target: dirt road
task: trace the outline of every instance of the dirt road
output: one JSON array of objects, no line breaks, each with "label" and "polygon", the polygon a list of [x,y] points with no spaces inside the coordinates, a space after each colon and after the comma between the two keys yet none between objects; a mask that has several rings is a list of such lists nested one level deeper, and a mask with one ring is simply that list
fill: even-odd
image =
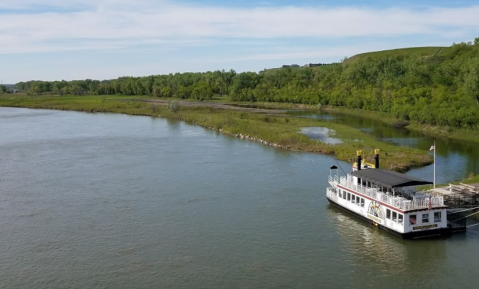
[{"label": "dirt road", "polygon": [[[243,104],[237,104],[233,103],[229,104],[211,102],[191,101],[187,101],[175,100],[179,106],[192,107],[209,107],[217,109],[223,109],[243,111],[258,113],[273,114],[283,114],[288,110],[280,109],[276,109],[258,108],[253,105]],[[168,105],[169,100],[153,99],[142,99],[142,101],[153,104],[162,105]]]}]

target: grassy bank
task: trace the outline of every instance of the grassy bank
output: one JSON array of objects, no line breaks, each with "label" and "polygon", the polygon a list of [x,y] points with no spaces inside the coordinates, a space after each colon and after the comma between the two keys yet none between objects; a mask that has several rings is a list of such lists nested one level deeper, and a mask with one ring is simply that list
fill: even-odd
[{"label": "grassy bank", "polygon": [[479,143],[479,130],[455,129],[448,127],[444,127],[421,124],[405,122],[403,122],[385,113],[350,109],[326,106],[324,106],[320,109],[329,112],[342,113],[352,115],[378,120],[392,126],[403,126],[408,129],[420,132],[424,134],[441,138],[447,138],[470,142]]},{"label": "grassy bank", "polygon": [[462,183],[471,184],[475,184],[479,183],[479,175],[475,175],[477,176],[471,176],[465,180],[461,181]]},{"label": "grassy bank", "polygon": [[[269,108],[290,110],[301,109],[315,111],[321,110],[326,112],[339,113],[377,120],[385,123],[391,126],[400,126],[405,128],[423,133],[427,135],[433,136],[441,138],[457,139],[458,140],[479,143],[479,130],[461,129],[413,123],[409,122],[401,121],[389,114],[378,112],[369,111],[330,106],[323,106],[298,104],[286,103],[262,102],[236,102],[236,104],[243,106],[250,106],[260,108]],[[221,101],[227,104],[232,102],[224,99]]]},{"label": "grassy bank", "polygon": [[[471,174],[466,179],[454,182],[450,182],[442,184],[436,184],[436,188],[444,187],[448,188],[449,186],[449,184],[453,184],[457,185],[462,183],[463,184],[479,184],[479,175],[475,175]],[[420,186],[419,189],[422,190],[429,190],[433,188],[433,185],[426,185],[424,186]]]},{"label": "grassy bank", "polygon": [[[192,124],[198,125],[223,132],[230,135],[247,137],[264,143],[296,151],[314,152],[337,156],[339,160],[352,161],[356,150],[363,149],[367,160],[372,162],[372,149],[377,148],[381,149],[382,167],[399,171],[405,171],[413,167],[419,167],[432,163],[431,157],[424,151],[398,147],[378,140],[359,130],[344,125],[322,122],[317,120],[282,116],[276,116],[232,110],[216,109],[208,107],[181,107],[175,112],[169,110],[167,106],[148,103],[141,100],[146,97],[104,96],[29,96],[8,95],[0,97],[0,106],[69,110],[91,112],[119,113],[134,115],[141,115],[182,120]],[[313,140],[299,132],[302,127],[326,127],[335,131],[334,137],[341,139],[344,143],[333,145]]]}]

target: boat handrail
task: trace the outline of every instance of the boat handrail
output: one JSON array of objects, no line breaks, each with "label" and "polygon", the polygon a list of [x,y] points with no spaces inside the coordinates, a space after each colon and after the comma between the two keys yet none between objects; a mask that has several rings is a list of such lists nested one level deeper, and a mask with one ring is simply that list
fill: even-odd
[{"label": "boat handrail", "polygon": [[[427,209],[427,208],[442,207],[444,206],[444,198],[441,196],[429,196],[421,194],[420,196],[413,196],[412,200],[407,199],[401,196],[390,195],[384,192],[380,191],[376,188],[370,187],[366,187],[360,184],[355,183],[345,177],[329,176],[329,181],[332,185],[335,184],[339,184],[342,186],[387,204],[391,206],[402,210]],[[414,193],[410,194],[413,195]]]},{"label": "boat handrail", "polygon": [[339,183],[339,176],[337,175],[330,175],[328,179],[328,180],[330,184],[333,183]]},{"label": "boat handrail", "polygon": [[337,202],[338,197],[337,193],[336,188],[332,187],[328,187],[326,191],[328,193],[325,195],[331,199]]}]

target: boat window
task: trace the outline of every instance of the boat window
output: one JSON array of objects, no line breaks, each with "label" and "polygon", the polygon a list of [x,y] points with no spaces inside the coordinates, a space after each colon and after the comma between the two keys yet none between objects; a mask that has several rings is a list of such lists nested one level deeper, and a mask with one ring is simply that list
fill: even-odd
[{"label": "boat window", "polygon": [[393,211],[392,214],[392,220],[396,222],[397,222],[397,213]]},{"label": "boat window", "polygon": [[339,197],[342,198],[342,191],[343,190],[339,189]]},{"label": "boat window", "polygon": [[356,197],[353,193],[351,199],[352,203],[355,203],[355,197]]},{"label": "boat window", "polygon": [[403,215],[398,213],[398,223],[403,224]]},{"label": "boat window", "polygon": [[347,196],[347,200],[350,201],[351,199],[351,195],[348,191]]},{"label": "boat window", "polygon": [[411,225],[415,225],[416,223],[416,214],[413,214],[409,216],[409,222]]},{"label": "boat window", "polygon": [[427,212],[426,214],[422,214],[422,223],[428,223],[429,221],[429,215]]},{"label": "boat window", "polygon": [[434,222],[436,223],[441,222],[441,213],[440,211],[438,212],[434,212]]},{"label": "boat window", "polygon": [[386,209],[386,217],[387,219],[391,219],[391,211],[388,209]]},{"label": "boat window", "polygon": [[361,207],[364,207],[365,206],[365,202],[364,198],[361,198]]}]

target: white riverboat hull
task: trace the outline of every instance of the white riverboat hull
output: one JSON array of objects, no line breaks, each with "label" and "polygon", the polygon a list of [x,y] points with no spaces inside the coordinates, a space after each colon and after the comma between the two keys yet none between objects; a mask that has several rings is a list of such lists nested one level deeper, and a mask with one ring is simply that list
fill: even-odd
[{"label": "white riverboat hull", "polygon": [[340,205],[336,202],[327,197],[330,204],[337,208],[354,216],[380,229],[382,229],[400,238],[407,239],[411,239],[430,238],[435,237],[448,236],[454,233],[464,232],[467,230],[463,227],[457,228],[450,227],[434,229],[425,230],[421,230],[412,232],[402,233],[377,223],[373,219],[368,218],[361,214],[348,209]]},{"label": "white riverboat hull", "polygon": [[[361,166],[361,157],[358,151],[358,162],[353,165],[353,172],[344,176],[330,175],[328,181],[331,186],[326,189],[326,197],[331,204],[362,219],[367,222],[377,227],[385,230],[401,238],[411,239],[442,236],[466,231],[465,221],[449,220],[448,212],[443,197],[427,192],[420,192],[415,190],[416,186],[431,184],[431,182],[391,171],[379,169],[379,154],[375,155],[376,165]],[[331,170],[338,169],[334,165]]]}]

